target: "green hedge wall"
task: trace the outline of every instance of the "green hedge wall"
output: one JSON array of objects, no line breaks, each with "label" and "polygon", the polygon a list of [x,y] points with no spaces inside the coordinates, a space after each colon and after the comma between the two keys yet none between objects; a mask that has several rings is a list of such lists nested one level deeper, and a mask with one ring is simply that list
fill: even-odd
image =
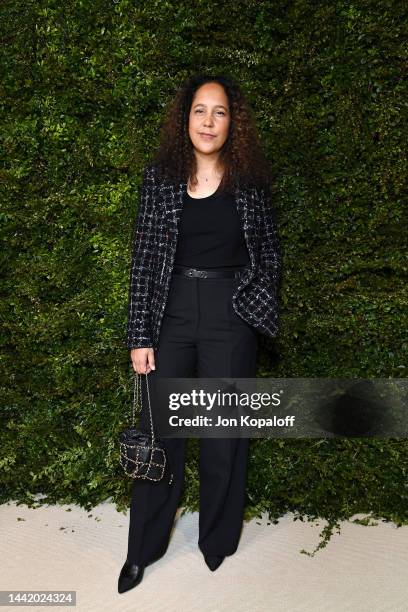
[{"label": "green hedge wall", "polygon": [[[281,292],[281,332],[276,341],[262,340],[258,375],[282,377],[407,377],[407,281],[405,196],[407,95],[405,39],[407,16],[402,2],[295,1],[214,3],[204,2],[66,0],[4,0],[1,9],[1,198],[3,287],[1,304],[2,356],[1,502],[14,499],[34,505],[42,493],[48,503],[75,502],[87,508],[110,497],[122,511],[129,502],[131,483],[120,471],[116,436],[130,418],[131,366],[124,343],[132,229],[137,208],[142,167],[154,149],[166,105],[183,79],[196,71],[227,72],[239,80],[255,110],[261,135],[274,169],[277,216],[284,257],[284,277]],[[246,517],[267,511],[272,521],[291,510],[301,519],[326,518],[329,526],[322,532],[324,545],[337,521],[362,513],[401,524],[408,522],[407,439],[368,439],[330,440],[252,440]],[[184,503],[189,510],[198,509],[197,440],[189,443]]]}]

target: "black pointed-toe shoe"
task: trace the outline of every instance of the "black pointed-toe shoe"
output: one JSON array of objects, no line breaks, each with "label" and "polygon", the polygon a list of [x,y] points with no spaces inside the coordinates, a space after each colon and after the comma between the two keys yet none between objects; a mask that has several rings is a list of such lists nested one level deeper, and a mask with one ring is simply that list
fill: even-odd
[{"label": "black pointed-toe shoe", "polygon": [[120,572],[118,583],[118,592],[123,593],[133,588],[139,584],[142,580],[144,572],[145,566],[143,565],[130,564],[126,561]]},{"label": "black pointed-toe shoe", "polygon": [[207,565],[211,571],[215,571],[221,564],[225,558],[225,556],[205,556],[204,558]]}]

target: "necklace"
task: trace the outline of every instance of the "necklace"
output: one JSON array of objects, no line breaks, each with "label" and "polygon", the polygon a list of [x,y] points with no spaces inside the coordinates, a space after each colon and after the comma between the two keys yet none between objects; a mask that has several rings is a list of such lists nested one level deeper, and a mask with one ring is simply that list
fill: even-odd
[{"label": "necklace", "polygon": [[[209,178],[204,176],[202,177],[201,177],[197,175],[197,178],[199,183],[204,180],[205,180],[206,183],[208,183]],[[213,176],[215,177],[213,178],[222,179],[222,174],[220,174],[218,173]],[[188,182],[190,188],[190,179]]]},{"label": "necklace", "polygon": [[[214,178],[220,179],[223,176],[221,175],[217,173],[217,174],[214,175]],[[204,178],[207,183],[208,181],[208,177],[201,177]],[[199,177],[198,177],[200,181],[201,176],[200,179]]]}]

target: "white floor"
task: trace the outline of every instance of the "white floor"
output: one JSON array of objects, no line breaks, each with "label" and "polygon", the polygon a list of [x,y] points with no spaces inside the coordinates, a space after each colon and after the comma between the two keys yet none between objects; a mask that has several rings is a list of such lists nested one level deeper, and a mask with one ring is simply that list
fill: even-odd
[{"label": "white floor", "polygon": [[[207,568],[197,546],[198,530],[198,514],[186,514],[177,520],[166,556],[146,569],[142,583],[127,593],[117,594],[117,578],[126,556],[129,515],[119,514],[112,503],[102,504],[89,513],[75,506],[56,506],[33,509],[10,502],[0,506],[0,529],[1,555],[0,590],[76,590],[76,611],[204,612],[232,611],[237,612],[277,611],[298,612],[408,612],[408,525],[397,529],[392,523],[380,523],[376,526],[365,527],[344,522],[340,536],[335,532],[327,546],[312,557],[300,553],[301,548],[312,552],[320,540],[319,534],[326,523],[294,522],[290,514],[282,518],[278,525],[268,524],[266,518],[245,523],[238,550],[234,556],[228,557],[214,573]],[[60,610],[55,606],[39,607],[29,606],[31,610]],[[6,609],[24,609],[18,606]]]}]

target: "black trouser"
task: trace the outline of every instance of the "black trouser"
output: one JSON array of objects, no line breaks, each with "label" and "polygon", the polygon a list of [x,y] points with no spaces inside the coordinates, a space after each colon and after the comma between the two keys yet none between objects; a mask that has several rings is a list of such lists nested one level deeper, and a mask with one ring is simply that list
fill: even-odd
[{"label": "black trouser", "polygon": [[[252,378],[256,376],[257,331],[233,311],[231,299],[238,280],[233,278],[194,278],[173,274],[171,282],[168,301],[161,328],[159,345],[155,353],[156,369],[148,375],[150,385],[154,384],[155,377],[194,377],[195,371],[199,378],[226,377]],[[199,485],[199,548],[204,555],[232,555],[237,548],[243,521],[249,438],[232,439],[200,438]],[[156,483],[135,478],[131,503],[127,561],[133,563],[146,564],[162,556],[166,551],[183,487],[186,444],[187,438],[163,438],[175,479],[169,486],[168,479]],[[150,431],[148,412],[142,375],[142,404],[141,425],[146,431]],[[152,406],[153,419],[158,406]]]}]

